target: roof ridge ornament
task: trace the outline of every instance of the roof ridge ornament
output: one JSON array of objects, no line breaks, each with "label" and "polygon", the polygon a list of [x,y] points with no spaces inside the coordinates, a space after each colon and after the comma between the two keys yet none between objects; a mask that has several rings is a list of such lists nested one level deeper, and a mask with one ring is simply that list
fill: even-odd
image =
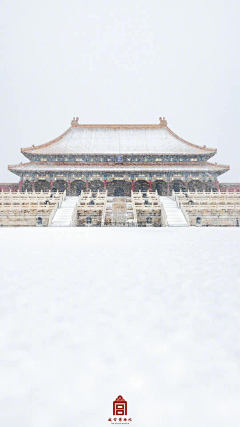
[{"label": "roof ridge ornament", "polygon": [[78,123],[79,117],[73,117],[73,120],[71,121],[71,125],[72,127],[76,127],[80,124]]},{"label": "roof ridge ornament", "polygon": [[167,127],[167,121],[164,116],[163,118],[161,117],[159,118],[160,122],[160,126],[163,127]]}]

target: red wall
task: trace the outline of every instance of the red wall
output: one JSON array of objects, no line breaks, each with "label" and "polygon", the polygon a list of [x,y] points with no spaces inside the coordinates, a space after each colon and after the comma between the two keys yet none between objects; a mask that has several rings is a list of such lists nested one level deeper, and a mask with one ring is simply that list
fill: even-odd
[{"label": "red wall", "polygon": [[227,191],[231,192],[235,191],[240,192],[240,183],[219,183],[220,192],[221,191]]},{"label": "red wall", "polygon": [[11,190],[13,192],[17,192],[19,188],[19,184],[17,183],[0,183],[0,191],[7,192],[9,192]]}]

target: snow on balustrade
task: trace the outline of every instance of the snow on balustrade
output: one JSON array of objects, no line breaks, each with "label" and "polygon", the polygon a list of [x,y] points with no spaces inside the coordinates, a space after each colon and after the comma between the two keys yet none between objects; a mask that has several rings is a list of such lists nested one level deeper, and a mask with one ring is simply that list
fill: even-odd
[{"label": "snow on balustrade", "polygon": [[65,193],[58,193],[60,192],[53,193],[49,192],[45,193],[42,192],[38,193],[33,192],[31,193],[26,192],[22,193],[19,192],[15,193],[6,193],[0,192],[0,226],[49,226],[58,208],[61,204],[65,197]]},{"label": "snow on balustrade", "polygon": [[189,222],[190,226],[226,226],[239,227],[240,223],[240,192],[208,192],[210,193],[202,192],[201,193],[195,192],[181,192],[177,193],[173,191],[173,197]]}]

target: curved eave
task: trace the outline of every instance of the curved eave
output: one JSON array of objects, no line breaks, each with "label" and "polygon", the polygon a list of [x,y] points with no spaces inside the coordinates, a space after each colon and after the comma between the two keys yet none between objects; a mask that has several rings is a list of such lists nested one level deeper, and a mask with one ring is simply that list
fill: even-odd
[{"label": "curved eave", "polygon": [[230,170],[230,166],[227,166],[220,169],[217,169],[218,176],[219,175],[223,175],[221,174],[225,173]]},{"label": "curved eave", "polygon": [[50,141],[44,144],[39,145],[37,146],[33,145],[32,147],[22,148],[21,149],[21,153],[33,152],[35,150],[46,147],[58,141],[63,137],[70,131],[71,127],[70,127],[62,134],[58,137],[53,140]]},{"label": "curved eave", "polygon": [[[158,125],[106,125],[100,124],[102,125],[80,125],[72,126],[66,130],[63,134],[53,140],[41,145],[24,148],[20,149],[22,154],[39,154],[35,151],[49,146],[60,140],[62,138],[73,128],[88,129],[97,129],[95,128],[104,129],[166,129],[173,136],[180,141],[187,145],[197,149],[202,150],[203,154],[211,154],[213,155],[217,153],[217,149],[213,148],[202,147],[191,143],[181,138],[171,130],[168,126]],[[165,155],[176,155],[176,153],[168,153]],[[70,153],[73,155],[79,155],[82,153]],[[55,153],[52,155],[62,155],[62,153]],[[115,155],[115,153],[110,153],[109,151],[108,155]],[[147,154],[143,152],[144,153],[138,153],[136,154],[143,155]],[[97,153],[87,153],[90,155],[94,155]],[[39,155],[50,155],[42,153]],[[135,153],[127,153],[130,155]],[[189,153],[190,156],[193,153]],[[160,152],[156,154],[161,154]],[[163,155],[166,153],[162,153]]]},{"label": "curved eave", "polygon": [[208,153],[212,153],[215,154],[217,153],[217,149],[215,148],[209,148],[205,147],[205,148],[189,142],[181,138],[176,134],[168,127],[165,128],[176,138],[182,142],[186,143],[186,144],[195,148],[201,149],[202,150]]},{"label": "curved eave", "polygon": [[216,167],[217,169],[222,171],[222,173],[226,172],[230,170],[230,165],[223,165],[215,163],[216,164],[211,163],[207,163],[210,165],[212,165]]}]

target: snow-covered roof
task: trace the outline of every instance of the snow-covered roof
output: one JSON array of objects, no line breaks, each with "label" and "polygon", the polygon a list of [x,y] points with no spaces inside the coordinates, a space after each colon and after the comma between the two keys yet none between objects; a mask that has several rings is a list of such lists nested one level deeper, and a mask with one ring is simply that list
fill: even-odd
[{"label": "snow-covered roof", "polygon": [[112,166],[96,166],[76,164],[67,163],[63,164],[53,163],[38,163],[30,162],[28,163],[10,166],[8,168],[13,171],[70,171],[89,172],[95,171],[104,172],[134,172],[145,171],[149,172],[170,171],[219,171],[228,170],[230,166],[227,166],[209,163],[207,162],[194,164],[188,163],[167,163],[163,163],[159,165],[155,166],[150,166],[142,164],[138,166],[132,165],[127,166],[127,165],[122,166],[118,165]]},{"label": "snow-covered roof", "polygon": [[176,135],[165,125],[81,125],[75,124],[62,135],[54,140],[39,146],[22,149],[22,153],[28,153],[44,155],[75,154],[177,154],[182,155],[187,154],[191,155],[215,153],[217,149],[210,149],[205,147],[201,147],[187,142]]}]

